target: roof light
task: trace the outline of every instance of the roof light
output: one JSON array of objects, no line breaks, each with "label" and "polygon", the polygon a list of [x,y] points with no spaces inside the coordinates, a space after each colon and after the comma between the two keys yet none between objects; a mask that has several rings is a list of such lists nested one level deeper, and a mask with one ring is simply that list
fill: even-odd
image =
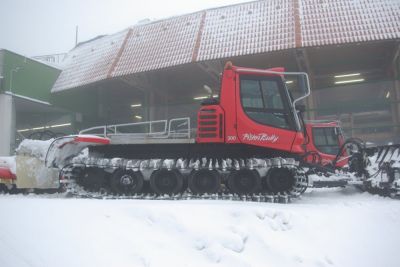
[{"label": "roof light", "polygon": [[386,96],[384,96],[388,99],[390,96],[390,91],[387,91]]},{"label": "roof light", "polygon": [[214,94],[213,97],[214,98],[216,98],[220,96],[218,94]]},{"label": "roof light", "polygon": [[290,80],[289,80],[284,83],[288,84],[292,84],[294,82]]},{"label": "roof light", "polygon": [[39,127],[33,128],[30,130],[41,130],[46,128],[48,127],[42,126],[44,127]]},{"label": "roof light", "polygon": [[135,118],[141,120],[142,118],[142,116],[136,115]]},{"label": "roof light", "polygon": [[69,126],[72,124],[70,123],[66,123],[64,124],[60,124],[48,126],[44,126],[32,128],[26,129],[17,130],[17,132],[25,132],[30,131],[41,130],[51,128],[55,128]]},{"label": "roof light", "polygon": [[335,81],[335,84],[340,84],[353,83],[365,81],[365,79],[363,78],[361,79],[346,80],[342,81]]},{"label": "roof light", "polygon": [[351,77],[358,76],[361,74],[359,73],[349,73],[351,74],[336,75],[335,74],[334,78],[338,78]]},{"label": "roof light", "polygon": [[207,96],[199,96],[197,97],[192,98],[195,100],[201,100],[206,99],[209,97]]},{"label": "roof light", "polygon": [[130,106],[134,108],[135,107],[140,107],[143,105],[139,103],[137,104],[133,104]]},{"label": "roof light", "polygon": [[61,124],[49,126],[52,128],[55,128],[69,126],[72,124],[70,123],[64,123],[66,124]]}]

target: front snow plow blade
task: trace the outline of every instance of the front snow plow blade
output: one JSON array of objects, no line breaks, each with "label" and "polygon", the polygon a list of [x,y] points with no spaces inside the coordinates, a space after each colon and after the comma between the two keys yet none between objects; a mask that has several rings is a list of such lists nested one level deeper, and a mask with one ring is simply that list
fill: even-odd
[{"label": "front snow plow blade", "polygon": [[68,162],[71,159],[77,155],[85,148],[89,146],[102,145],[106,145],[110,144],[110,139],[91,135],[72,135],[58,138],[53,141],[50,145],[47,151],[45,158],[45,165],[48,167],[56,167],[61,168],[65,166]]},{"label": "front snow plow blade", "polygon": [[75,156],[88,146],[93,145],[101,145],[109,143],[109,139],[95,136],[86,136],[78,135],[76,136],[68,136],[55,139],[52,141],[47,141],[25,140],[21,144],[17,151],[16,162],[16,179],[15,184],[17,189],[57,189],[61,187],[63,177],[60,177],[60,171],[68,162],[68,160]]}]

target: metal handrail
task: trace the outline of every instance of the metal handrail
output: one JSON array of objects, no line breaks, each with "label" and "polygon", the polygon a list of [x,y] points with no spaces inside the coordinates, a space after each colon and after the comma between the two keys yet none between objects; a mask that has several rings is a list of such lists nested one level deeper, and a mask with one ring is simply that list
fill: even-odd
[{"label": "metal handrail", "polygon": [[[190,138],[191,134],[190,121],[190,117],[186,117],[184,118],[176,118],[172,119],[169,121],[168,130],[168,138],[171,137],[171,132],[172,134],[171,128],[172,122],[181,121],[183,121],[180,125],[182,125],[186,124],[187,126],[186,131],[187,129],[187,132],[179,133],[174,132],[174,136],[180,136],[184,137],[187,136],[187,138]],[[178,126],[179,128],[179,124]]]},{"label": "metal handrail", "polygon": [[[183,118],[174,118],[169,120],[162,120],[139,122],[133,123],[129,123],[110,125],[106,125],[93,127],[86,129],[80,131],[79,134],[90,134],[91,131],[98,130],[102,130],[102,133],[96,134],[92,134],[94,135],[106,137],[113,136],[132,136],[145,137],[149,136],[153,138],[162,138],[185,137],[190,138],[191,134],[190,121],[190,117],[185,117]],[[118,128],[122,127],[133,126],[139,126],[141,125],[148,125],[148,132],[137,132],[123,133],[119,133]],[[178,132],[173,130],[172,127],[174,122],[178,122],[183,121],[178,127],[181,125],[186,125],[184,132]],[[163,126],[163,131],[153,132],[154,125],[162,122]],[[112,130],[114,133],[107,134],[107,130]]]}]

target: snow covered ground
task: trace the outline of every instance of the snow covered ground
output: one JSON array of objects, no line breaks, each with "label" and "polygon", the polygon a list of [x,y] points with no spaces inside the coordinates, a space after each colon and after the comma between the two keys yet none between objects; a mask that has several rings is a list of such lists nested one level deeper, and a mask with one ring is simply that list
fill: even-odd
[{"label": "snow covered ground", "polygon": [[400,266],[398,254],[400,239],[400,201],[357,192],[353,189],[340,190],[316,190],[308,192],[299,200],[287,205],[281,204],[200,200],[177,201],[125,200],[68,199],[58,195],[0,195],[0,267],[88,266],[282,266],[353,266],[382,266],[391,267]]}]

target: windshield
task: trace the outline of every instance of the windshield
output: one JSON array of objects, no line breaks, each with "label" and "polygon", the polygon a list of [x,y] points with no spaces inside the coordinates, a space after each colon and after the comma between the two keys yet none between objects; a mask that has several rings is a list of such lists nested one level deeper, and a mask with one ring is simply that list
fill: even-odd
[{"label": "windshield", "polygon": [[313,134],[313,138],[315,147],[320,151],[323,153],[333,155],[337,155],[337,154],[339,150],[339,140],[334,127],[319,127],[321,128],[314,127],[312,130]]},{"label": "windshield", "polygon": [[283,86],[282,80],[278,77],[247,76],[241,76],[240,81],[240,96],[243,109],[249,118],[261,124],[268,125],[279,128],[290,129],[294,129],[294,123],[291,114],[288,101],[288,95]]}]

